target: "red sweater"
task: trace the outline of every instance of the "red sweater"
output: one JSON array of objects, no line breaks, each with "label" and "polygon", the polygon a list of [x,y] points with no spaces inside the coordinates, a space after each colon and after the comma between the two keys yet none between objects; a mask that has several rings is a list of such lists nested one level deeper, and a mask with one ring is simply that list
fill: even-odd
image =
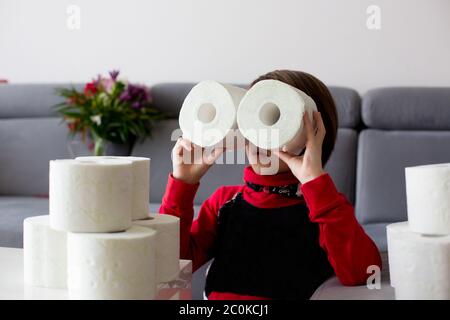
[{"label": "red sweater", "polygon": [[[261,208],[272,208],[295,205],[305,200],[309,211],[309,217],[311,221],[319,225],[319,235],[320,246],[324,249],[337,277],[343,285],[360,285],[365,283],[368,276],[367,267],[371,265],[377,265],[381,267],[381,259],[377,247],[364,231],[355,218],[353,207],[342,194],[338,192],[329,174],[325,174],[300,186],[303,197],[297,198],[288,198],[281,195],[255,191],[245,185],[237,186],[223,186],[216,190],[202,205],[197,219],[193,221],[194,214],[193,203],[199,184],[188,184],[169,176],[166,190],[159,212],[180,217],[180,258],[193,260],[193,272],[212,258],[210,253],[216,237],[217,213],[224,203],[229,200],[238,192],[242,192],[245,200],[252,205]],[[256,174],[250,166],[244,169],[244,180],[251,183],[266,186],[279,186],[299,183],[297,179],[289,172],[271,176],[264,176]],[[212,292],[207,298],[212,299],[263,299],[262,297],[244,296],[226,292]]]}]

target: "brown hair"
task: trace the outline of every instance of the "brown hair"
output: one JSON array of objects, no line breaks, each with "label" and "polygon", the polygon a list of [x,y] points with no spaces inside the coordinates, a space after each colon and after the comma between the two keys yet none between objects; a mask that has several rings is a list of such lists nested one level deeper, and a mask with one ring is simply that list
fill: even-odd
[{"label": "brown hair", "polygon": [[326,129],[326,133],[322,148],[322,165],[326,164],[333,150],[337,134],[338,122],[337,112],[335,104],[330,92],[324,83],[312,75],[305,72],[288,70],[276,70],[260,76],[251,83],[252,86],[260,81],[269,79],[281,81],[294,87],[304,92],[314,100],[321,115]]}]

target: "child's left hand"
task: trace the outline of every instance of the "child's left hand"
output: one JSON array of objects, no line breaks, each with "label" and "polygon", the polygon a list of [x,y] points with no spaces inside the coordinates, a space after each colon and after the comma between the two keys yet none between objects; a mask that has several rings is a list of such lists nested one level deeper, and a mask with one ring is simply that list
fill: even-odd
[{"label": "child's left hand", "polygon": [[298,180],[303,184],[316,178],[323,174],[324,172],[321,159],[322,155],[322,146],[326,131],[320,112],[315,111],[313,114],[313,118],[316,124],[316,130],[314,130],[313,126],[306,112],[305,112],[303,117],[307,140],[306,145],[306,150],[302,156],[294,155],[281,151],[273,151],[281,160],[285,162]]}]

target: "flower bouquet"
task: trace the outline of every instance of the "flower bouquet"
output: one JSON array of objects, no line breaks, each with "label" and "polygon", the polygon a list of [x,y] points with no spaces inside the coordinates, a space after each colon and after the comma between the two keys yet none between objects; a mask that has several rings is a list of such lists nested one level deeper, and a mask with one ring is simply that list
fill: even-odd
[{"label": "flower bouquet", "polygon": [[91,141],[90,146],[94,151],[94,155],[105,155],[105,144],[109,142],[115,144],[132,146],[136,140],[141,140],[150,136],[154,122],[167,117],[164,113],[154,107],[149,89],[144,86],[132,84],[118,79],[119,71],[110,71],[108,77],[99,76],[94,80],[86,84],[82,92],[72,88],[57,88],[57,94],[65,98],[65,101],[56,106],[57,112],[61,115],[69,130],[69,134],[72,138],[80,133],[83,141]]}]

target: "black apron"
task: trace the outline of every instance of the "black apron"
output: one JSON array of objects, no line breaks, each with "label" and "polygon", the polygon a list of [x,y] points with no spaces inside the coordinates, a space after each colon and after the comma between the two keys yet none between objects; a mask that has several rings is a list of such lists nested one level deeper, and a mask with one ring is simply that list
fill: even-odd
[{"label": "black apron", "polygon": [[257,208],[244,200],[242,194],[238,193],[233,199],[224,204],[218,213],[217,237],[212,253],[214,259],[208,272],[206,280],[205,292],[207,296],[214,291],[264,297],[274,299],[308,299],[321,284],[333,274],[333,270],[327,258],[325,251],[319,246],[319,229],[317,224],[310,221],[308,215],[308,209],[304,203],[281,208]]}]

